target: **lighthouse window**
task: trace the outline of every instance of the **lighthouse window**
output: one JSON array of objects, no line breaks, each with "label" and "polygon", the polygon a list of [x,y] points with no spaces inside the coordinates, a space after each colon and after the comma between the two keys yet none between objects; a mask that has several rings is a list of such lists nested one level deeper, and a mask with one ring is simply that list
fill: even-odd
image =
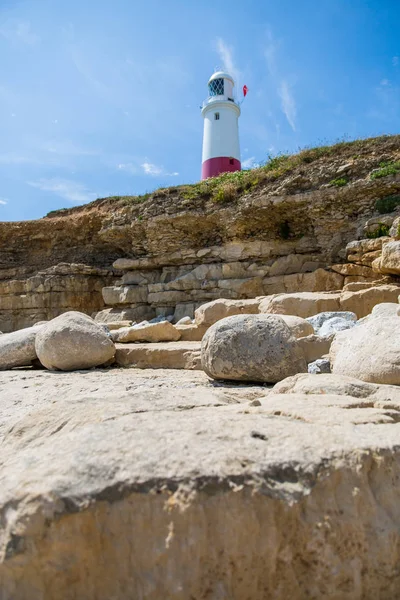
[{"label": "lighthouse window", "polygon": [[229,161],[230,165],[233,165],[234,163],[234,159],[232,158],[231,157]]},{"label": "lighthouse window", "polygon": [[215,120],[219,120],[220,119],[220,115],[219,112],[216,112],[214,115]]},{"label": "lighthouse window", "polygon": [[224,95],[224,82],[223,78],[219,78],[214,80],[209,83],[209,92],[210,96],[213,96]]}]

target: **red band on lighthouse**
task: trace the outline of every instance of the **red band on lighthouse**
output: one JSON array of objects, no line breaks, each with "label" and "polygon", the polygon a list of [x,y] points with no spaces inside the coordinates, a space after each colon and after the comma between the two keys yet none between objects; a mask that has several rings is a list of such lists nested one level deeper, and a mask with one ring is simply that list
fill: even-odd
[{"label": "red band on lighthouse", "polygon": [[233,158],[227,157],[217,157],[206,160],[202,164],[202,174],[201,178],[204,179],[211,177],[215,177],[225,172],[233,172],[241,170],[241,164],[239,160]]}]

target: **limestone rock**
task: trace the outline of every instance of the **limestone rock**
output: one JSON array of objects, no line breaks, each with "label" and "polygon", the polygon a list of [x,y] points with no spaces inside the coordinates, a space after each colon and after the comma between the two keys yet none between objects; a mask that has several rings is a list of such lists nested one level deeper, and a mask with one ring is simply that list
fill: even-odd
[{"label": "limestone rock", "polygon": [[180,341],[201,341],[204,335],[208,328],[208,327],[204,325],[200,325],[193,323],[185,325],[186,324],[179,325],[179,323],[174,326],[180,334]]},{"label": "limestone rock", "polygon": [[307,318],[322,312],[335,312],[342,311],[355,313],[359,319],[370,313],[375,305],[384,302],[392,302],[396,301],[399,293],[400,287],[395,285],[378,285],[380,286],[370,287],[356,291],[328,292],[305,292],[293,294],[280,294],[266,298],[260,301],[260,312],[274,314],[294,314],[303,318]]},{"label": "limestone rock", "polygon": [[319,334],[321,329],[326,322],[337,318],[353,323],[357,322],[357,316],[354,312],[336,311],[326,311],[307,318],[307,320],[314,328],[315,332]]},{"label": "limestone rock", "polygon": [[191,317],[187,316],[186,316],[184,317],[183,317],[176,322],[176,325],[187,325],[192,324],[192,320]]},{"label": "limestone rock", "polygon": [[296,316],[292,315],[279,315],[284,321],[287,325],[295,338],[299,338],[314,334],[315,332],[313,327],[311,323],[306,320]]},{"label": "limestone rock", "polygon": [[323,337],[334,336],[337,332],[349,329],[355,326],[356,322],[352,320],[344,319],[340,317],[333,317],[333,318],[326,320],[321,327],[318,334]]},{"label": "limestone rock", "polygon": [[66,371],[81,369],[87,369],[105,364],[115,356],[115,347],[109,336],[100,325],[88,316],[77,312],[71,311],[63,314],[42,326],[36,336],[35,347],[37,356],[42,364],[48,369]]},{"label": "limestone rock", "polygon": [[350,330],[339,332],[335,337],[330,350],[330,357],[332,374],[350,376],[369,382],[384,384],[400,384],[400,320],[398,316],[391,317],[366,319]]},{"label": "limestone rock", "polygon": [[387,406],[386,402],[393,403],[393,408],[400,407],[400,388],[392,385],[380,385],[369,383],[353,377],[334,374],[322,374],[317,378],[311,374],[305,374],[301,373],[290,377],[276,384],[270,393],[277,394],[300,394],[315,395],[318,397],[322,395],[332,395],[347,396],[355,398],[373,399],[377,406]]},{"label": "limestone rock", "polygon": [[135,304],[146,303],[148,299],[148,291],[147,286],[131,285],[125,285],[121,286],[117,286],[105,287],[102,289],[102,293],[105,304],[110,306],[128,304]]},{"label": "limestone rock", "polygon": [[181,335],[178,329],[166,320],[158,321],[160,322],[139,324],[132,327],[118,329],[112,332],[111,335],[114,342],[124,343],[133,342],[165,342],[176,341],[180,339]]},{"label": "limestone rock", "polygon": [[105,323],[120,321],[120,322],[127,321],[135,322],[153,318],[155,315],[154,309],[146,305],[142,305],[131,308],[126,307],[124,308],[108,308],[94,314],[94,318],[96,322]]},{"label": "limestone rock", "polygon": [[42,326],[37,325],[32,327],[23,329],[10,333],[5,333],[0,336],[0,369],[5,370],[17,367],[30,365],[37,357],[35,346],[35,339]]},{"label": "limestone rock", "polygon": [[307,366],[303,352],[293,336],[291,331],[282,318],[276,315],[235,315],[219,321],[209,328],[202,340],[202,365],[204,370],[211,378],[218,379],[270,382],[276,382],[294,373],[307,371]]},{"label": "limestone rock", "polygon": [[391,241],[383,245],[381,258],[380,260],[379,271],[384,274],[389,274],[400,275],[400,241]]},{"label": "limestone rock", "polygon": [[373,317],[392,317],[398,315],[399,308],[400,308],[398,303],[390,302],[386,302],[375,305],[370,316]]},{"label": "limestone rock", "polygon": [[259,299],[247,300],[232,300],[218,299],[200,306],[195,312],[195,320],[198,325],[204,325],[209,326],[226,317],[241,314],[255,314],[259,312]]},{"label": "limestone rock", "polygon": [[340,311],[340,292],[300,292],[291,294],[279,294],[260,301],[260,313],[280,314],[295,315],[304,318],[312,316],[318,313],[329,311]]},{"label": "limestone rock", "polygon": [[308,364],[308,373],[312,374],[316,374],[329,373],[331,372],[329,359],[320,358]]},{"label": "limestone rock", "polygon": [[332,342],[333,336],[323,337],[317,334],[306,336],[298,339],[298,343],[302,349],[307,363],[310,363],[318,359],[320,359],[325,355],[329,353],[330,347]]},{"label": "limestone rock", "polygon": [[[202,372],[143,371],[120,369],[106,373],[70,373],[26,372],[0,373],[2,450],[0,473],[1,544],[0,587],[3,600],[97,600],[218,598],[262,600],[314,599],[335,600],[396,600],[400,586],[396,550],[400,543],[399,489],[396,483],[400,476],[399,457],[398,388],[368,384],[329,375],[302,375],[323,391],[267,394],[266,388],[230,384],[210,386]],[[366,388],[394,390],[385,399]],[[326,391],[329,377],[337,393]]]},{"label": "limestone rock", "polygon": [[186,341],[179,341],[177,342],[143,343],[119,344],[117,342],[115,360],[116,364],[123,367],[132,367],[140,369],[171,369],[194,370],[201,370],[201,346],[200,342]]},{"label": "limestone rock", "polygon": [[392,238],[399,239],[400,237],[399,233],[400,233],[399,227],[400,225],[400,218],[398,215],[394,220],[390,229],[389,234]]}]

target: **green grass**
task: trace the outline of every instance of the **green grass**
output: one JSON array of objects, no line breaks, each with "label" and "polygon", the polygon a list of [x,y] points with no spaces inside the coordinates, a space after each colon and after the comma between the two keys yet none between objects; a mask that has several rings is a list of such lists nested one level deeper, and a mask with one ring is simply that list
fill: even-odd
[{"label": "green grass", "polygon": [[341,187],[345,186],[348,182],[347,178],[343,177],[341,178],[337,178],[330,181],[330,185],[337,187]]},{"label": "green grass", "polygon": [[396,207],[400,205],[400,195],[393,195],[382,198],[378,199],[375,203],[375,209],[381,214],[385,214],[390,213],[394,211]]},{"label": "green grass", "polygon": [[400,172],[400,161],[389,163],[381,163],[379,169],[371,173],[370,178],[372,180],[385,177],[391,175],[395,175]]},{"label": "green grass", "polygon": [[387,236],[389,235],[390,227],[382,223],[378,223],[378,229],[372,232],[368,232],[366,233],[366,237],[370,239],[374,239],[382,237]]}]

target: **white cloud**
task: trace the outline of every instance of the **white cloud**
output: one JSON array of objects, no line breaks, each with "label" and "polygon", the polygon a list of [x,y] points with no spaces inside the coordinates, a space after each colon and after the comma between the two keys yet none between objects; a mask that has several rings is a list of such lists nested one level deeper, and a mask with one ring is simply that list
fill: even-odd
[{"label": "white cloud", "polygon": [[392,64],[395,68],[396,67],[399,65],[399,58],[398,56],[394,56],[392,59]]},{"label": "white cloud", "polygon": [[163,167],[147,162],[145,162],[141,164],[141,166],[146,175],[155,176],[177,176],[180,174],[177,172],[169,172],[165,171]]},{"label": "white cloud", "polygon": [[223,69],[233,76],[236,84],[238,84],[240,77],[240,72],[236,66],[233,59],[233,48],[227,45],[222,38],[218,38],[216,44],[216,48],[220,58],[222,62]]},{"label": "white cloud", "polygon": [[380,81],[380,85],[382,86],[386,86],[390,85],[390,83],[388,79],[383,79]]},{"label": "white cloud", "polygon": [[0,198],[0,205],[6,205],[8,203],[8,199],[2,198]]},{"label": "white cloud", "polygon": [[137,166],[131,163],[121,163],[117,165],[117,167],[119,170],[128,172],[130,174],[136,174],[138,173],[138,169]]},{"label": "white cloud", "polygon": [[256,160],[255,162],[255,157],[250,157],[243,161],[242,160],[241,166],[246,169],[250,169],[256,167],[257,165]]},{"label": "white cloud", "polygon": [[289,85],[286,80],[281,80],[279,88],[279,94],[281,101],[282,111],[284,112],[285,116],[293,131],[296,131],[296,127],[295,123],[297,111],[296,104]]},{"label": "white cloud", "polygon": [[296,131],[296,123],[297,109],[295,99],[286,77],[281,74],[279,70],[277,57],[280,44],[275,40],[270,28],[267,31],[267,44],[264,53],[267,65],[268,72],[276,87],[276,91],[281,101],[281,108],[289,124],[293,131]]},{"label": "white cloud", "polygon": [[10,19],[0,24],[0,35],[12,43],[20,43],[26,45],[32,46],[36,44],[40,41],[40,37],[32,30],[31,24],[27,21],[21,21]]},{"label": "white cloud", "polygon": [[97,197],[97,194],[89,191],[87,187],[81,183],[70,180],[59,179],[55,178],[46,179],[42,178],[37,181],[32,181],[26,182],[31,186],[39,189],[43,191],[51,192],[75,204],[80,204],[92,201]]}]

